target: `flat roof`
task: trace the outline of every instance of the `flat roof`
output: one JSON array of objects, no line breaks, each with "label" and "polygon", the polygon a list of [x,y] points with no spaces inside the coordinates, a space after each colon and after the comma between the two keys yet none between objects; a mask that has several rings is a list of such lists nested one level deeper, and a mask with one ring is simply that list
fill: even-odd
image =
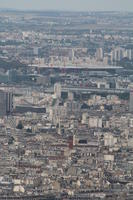
[{"label": "flat roof", "polygon": [[103,65],[84,65],[82,66],[78,65],[64,66],[60,66],[52,65],[54,66],[42,65],[28,65],[31,67],[45,68],[49,68],[53,69],[51,68],[56,69],[95,69],[93,70],[98,69],[102,69],[100,70],[105,69],[107,70],[108,69],[123,69],[123,67],[117,66]]}]

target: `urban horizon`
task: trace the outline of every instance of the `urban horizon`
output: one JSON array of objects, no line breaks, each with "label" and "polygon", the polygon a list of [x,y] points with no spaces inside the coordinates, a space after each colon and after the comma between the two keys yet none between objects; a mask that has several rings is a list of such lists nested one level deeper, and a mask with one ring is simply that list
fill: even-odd
[{"label": "urban horizon", "polygon": [[[4,0],[4,3],[0,2],[0,7],[18,7],[15,9],[0,9],[0,200],[7,200],[115,200],[133,200],[133,12],[113,11],[72,11],[75,6],[75,10],[88,8],[92,7],[100,9],[105,1],[101,0],[102,3],[95,4],[98,0],[91,1],[87,0],[76,0],[77,4],[75,5],[75,0],[50,0],[41,4],[42,0],[34,0],[28,1]],[[120,0],[115,1],[115,5],[111,5],[115,0],[111,0],[103,8],[119,8],[121,2],[121,9],[130,7],[132,5],[128,3],[125,8],[125,1]],[[23,10],[26,9],[42,9],[45,8],[71,9],[71,11],[34,10]]]},{"label": "urban horizon", "polygon": [[133,12],[132,5],[133,4],[130,0],[124,1],[126,0],[120,0],[114,1],[116,0],[111,0],[107,2],[106,0],[83,0],[76,0],[76,3],[75,0],[61,0],[63,1],[57,0],[50,0],[49,2],[47,1],[37,0],[39,1],[34,0],[30,1],[22,0],[18,2],[17,0],[6,0],[1,2],[0,3],[0,7],[5,9],[9,9],[28,10],[43,10],[70,11],[120,11],[125,12],[123,11],[129,12]]}]

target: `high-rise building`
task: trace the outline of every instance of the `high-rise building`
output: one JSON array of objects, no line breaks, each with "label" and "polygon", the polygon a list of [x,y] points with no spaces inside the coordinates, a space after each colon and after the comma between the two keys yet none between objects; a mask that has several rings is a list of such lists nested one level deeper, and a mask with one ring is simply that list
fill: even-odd
[{"label": "high-rise building", "polygon": [[69,91],[68,94],[68,100],[73,101],[74,97],[74,94],[73,93]]},{"label": "high-rise building", "polygon": [[68,139],[69,149],[73,149],[73,147],[75,144],[75,135],[71,136],[70,135]]},{"label": "high-rise building", "polygon": [[54,93],[56,97],[57,98],[61,98],[61,84],[60,83],[56,83],[54,86]]},{"label": "high-rise building", "polygon": [[6,114],[9,115],[13,112],[13,93],[9,92],[7,92],[6,95]]},{"label": "high-rise building", "polygon": [[70,49],[69,52],[69,59],[73,62],[75,57],[75,53],[74,49]]},{"label": "high-rise building", "polygon": [[126,51],[126,57],[130,60],[132,60],[132,51],[133,50],[129,49],[127,50]]},{"label": "high-rise building", "polygon": [[34,47],[33,50],[33,54],[37,56],[38,56],[39,52],[39,48],[38,47]]},{"label": "high-rise building", "polygon": [[130,90],[130,94],[129,107],[129,111],[132,112],[133,112],[133,89],[131,92]]},{"label": "high-rise building", "polygon": [[103,53],[103,49],[102,48],[98,48],[96,51],[96,58],[98,61],[102,61],[104,56]]},{"label": "high-rise building", "polygon": [[112,62],[115,61],[119,61],[123,58],[125,57],[125,49],[118,47],[120,48],[117,48],[112,51],[112,55],[111,56],[113,57],[111,58]]},{"label": "high-rise building", "polygon": [[3,116],[10,115],[12,113],[13,109],[13,94],[10,92],[0,91],[0,116],[2,117]]}]

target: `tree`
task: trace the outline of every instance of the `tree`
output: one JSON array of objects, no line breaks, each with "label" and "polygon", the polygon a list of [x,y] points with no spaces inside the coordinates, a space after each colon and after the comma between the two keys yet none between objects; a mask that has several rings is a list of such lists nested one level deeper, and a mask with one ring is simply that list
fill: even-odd
[{"label": "tree", "polygon": [[21,130],[22,128],[23,130],[23,125],[21,121],[20,120],[16,128]]}]

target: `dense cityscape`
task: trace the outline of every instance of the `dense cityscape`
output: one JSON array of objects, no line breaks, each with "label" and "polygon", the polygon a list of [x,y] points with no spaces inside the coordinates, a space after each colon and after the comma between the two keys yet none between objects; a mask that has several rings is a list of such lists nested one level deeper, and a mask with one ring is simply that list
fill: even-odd
[{"label": "dense cityscape", "polygon": [[16,200],[44,200],[46,199],[57,200],[133,200],[133,13],[129,12],[87,12],[27,11],[9,10],[1,9],[0,12],[0,200]]}]

